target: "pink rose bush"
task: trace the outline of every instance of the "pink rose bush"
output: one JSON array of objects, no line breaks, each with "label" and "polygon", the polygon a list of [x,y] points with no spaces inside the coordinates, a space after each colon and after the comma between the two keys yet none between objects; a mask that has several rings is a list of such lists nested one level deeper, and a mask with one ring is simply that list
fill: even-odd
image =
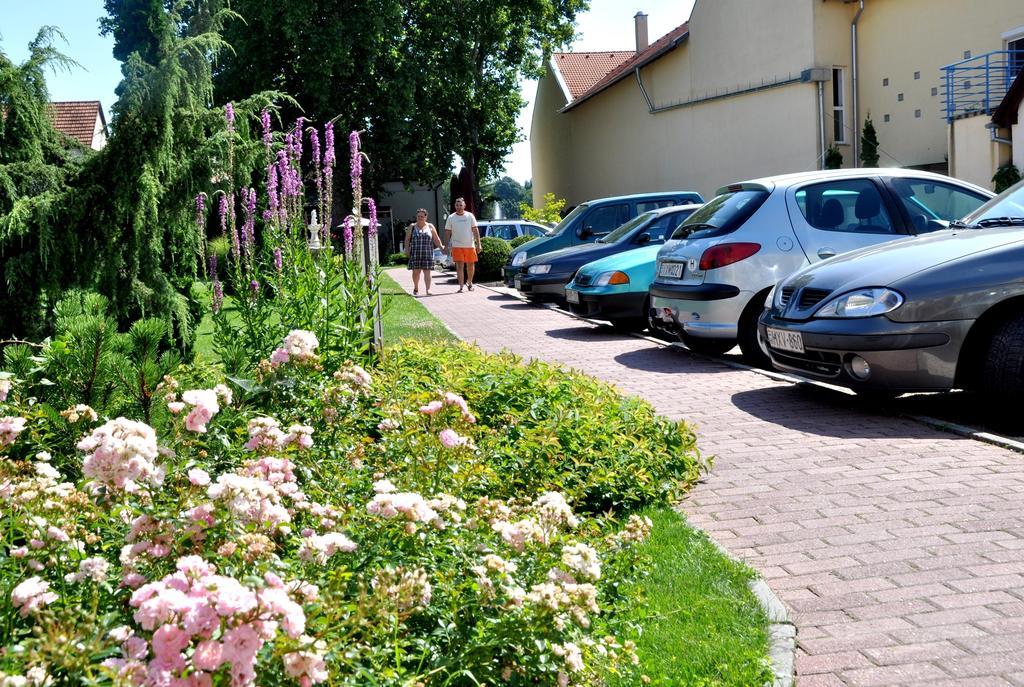
[{"label": "pink rose bush", "polygon": [[316,350],[319,346],[319,341],[313,332],[302,330],[292,330],[285,338],[281,346],[274,350],[270,357],[270,363],[275,367],[286,364],[303,365],[315,364],[318,360]]},{"label": "pink rose bush", "polygon": [[0,448],[13,444],[20,434],[25,430],[26,420],[24,417],[5,416],[0,418]]},{"label": "pink rose bush", "polygon": [[[395,687],[467,669],[482,683],[598,684],[609,669],[632,675],[635,650],[613,636],[621,594],[613,591],[638,564],[636,548],[650,532],[650,522],[634,516],[622,527],[576,514],[564,494],[554,491],[507,500],[482,496],[480,487],[495,478],[475,444],[486,436],[464,398],[451,391],[401,407],[388,401],[368,372],[348,362],[332,375],[312,367],[316,346],[300,335],[289,342],[287,364],[280,363],[274,380],[296,378],[266,404],[247,399],[232,409],[232,392],[221,384],[166,384],[158,394],[169,410],[155,426],[121,416],[90,430],[79,421],[78,454],[40,451],[34,458],[0,461],[0,507],[14,522],[0,575],[7,580],[16,634],[0,628],[5,645],[19,647],[8,663],[20,678],[68,675],[73,654],[51,647],[46,627],[61,627],[67,644],[79,642],[101,658],[91,669],[103,679],[137,687],[233,687],[334,684],[355,687],[371,679]],[[453,647],[428,628],[455,627],[460,637],[482,637],[479,648]],[[12,405],[10,418],[26,420],[22,407]],[[421,660],[425,646],[436,659]]]}]

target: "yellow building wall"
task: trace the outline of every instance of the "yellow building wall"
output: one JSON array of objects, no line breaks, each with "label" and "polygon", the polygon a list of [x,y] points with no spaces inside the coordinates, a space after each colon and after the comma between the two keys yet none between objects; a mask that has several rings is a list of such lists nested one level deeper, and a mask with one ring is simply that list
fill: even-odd
[{"label": "yellow building wall", "polygon": [[533,187],[533,205],[536,209],[542,206],[545,193],[554,192],[559,198],[568,197],[570,190],[571,176],[568,171],[573,151],[570,133],[571,121],[569,117],[558,112],[567,102],[561,88],[549,66],[547,75],[539,79],[531,126],[530,140]]},{"label": "yellow building wall", "polygon": [[992,178],[999,165],[1006,160],[1008,150],[1000,150],[1004,145],[991,141],[989,130],[984,126],[992,120],[986,114],[954,120],[949,132],[949,143],[950,157],[954,162],[951,172],[958,178],[989,189],[993,188]]},{"label": "yellow building wall", "polygon": [[[596,98],[569,111],[572,141],[585,142],[573,150],[569,203],[575,204],[594,197],[666,190],[696,190],[709,199],[721,185],[762,176],[817,168],[815,88],[810,84],[795,84],[650,115],[634,78],[618,83]],[[684,60],[680,51],[661,60]]]},{"label": "yellow building wall", "polygon": [[1012,163],[1020,170],[1024,173],[1024,101],[1019,107],[1018,113],[1017,124],[1011,127],[1011,137],[1013,141],[1012,152]]},{"label": "yellow building wall", "polygon": [[[964,59],[966,50],[974,56],[1006,48],[1001,35],[1015,28],[1024,26],[1024,3],[1019,0],[867,0],[859,23],[860,107],[862,121],[870,111],[879,139],[880,164],[887,166],[913,166],[944,163],[947,156],[947,124],[944,118],[944,81],[941,67]],[[888,79],[888,86],[883,85],[883,79]]]}]

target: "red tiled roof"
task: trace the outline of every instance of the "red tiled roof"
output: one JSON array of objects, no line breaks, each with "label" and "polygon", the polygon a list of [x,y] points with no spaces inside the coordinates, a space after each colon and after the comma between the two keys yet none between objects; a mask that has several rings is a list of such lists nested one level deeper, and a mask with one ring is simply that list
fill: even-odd
[{"label": "red tiled roof", "polygon": [[92,146],[96,123],[98,117],[104,123],[100,101],[64,101],[62,102],[52,102],[48,105],[57,130],[78,141],[87,148]]},{"label": "red tiled roof", "polygon": [[575,100],[597,83],[609,73],[628,59],[633,55],[634,51],[609,51],[605,52],[581,52],[553,53],[552,59],[570,93],[570,100]]},{"label": "red tiled roof", "polygon": [[688,21],[670,31],[639,53],[632,54],[630,58],[620,64],[582,94],[571,101],[563,110],[567,110],[590,98],[630,75],[635,68],[642,67],[654,61],[675,48],[685,40],[689,34]]}]

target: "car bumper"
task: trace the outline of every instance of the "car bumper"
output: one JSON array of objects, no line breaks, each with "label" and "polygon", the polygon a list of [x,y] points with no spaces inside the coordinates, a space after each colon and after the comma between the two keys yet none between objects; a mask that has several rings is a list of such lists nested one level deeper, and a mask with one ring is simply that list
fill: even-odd
[{"label": "car bumper", "polygon": [[646,318],[647,314],[643,309],[648,295],[646,291],[609,293],[589,292],[582,289],[573,289],[578,295],[579,303],[568,302],[568,306],[573,313],[590,318],[605,320],[630,319]]},{"label": "car bumper", "polygon": [[534,276],[520,273],[515,276],[513,285],[520,293],[529,298],[548,301],[553,300],[564,301],[565,293],[565,287],[572,278],[572,274]]},{"label": "car bumper", "polygon": [[697,338],[728,339],[737,338],[739,320],[746,305],[753,296],[753,292],[742,291],[732,285],[706,284],[691,286],[669,286],[655,283],[651,286],[649,318],[656,328],[674,334],[681,334]]},{"label": "car bumper", "polygon": [[[844,320],[815,320],[800,322],[782,320],[766,311],[758,325],[762,340],[768,341],[767,327],[799,334],[805,351],[800,353],[768,346],[773,365],[778,369],[813,379],[825,381],[855,389],[871,389],[897,392],[944,391],[954,388],[957,361],[963,343],[972,323],[968,320],[916,323],[896,323],[884,317]],[[867,363],[867,377],[854,374],[858,357]]]},{"label": "car bumper", "polygon": [[506,265],[503,269],[503,279],[507,288],[515,288],[514,283],[514,279],[519,273],[519,268]]}]

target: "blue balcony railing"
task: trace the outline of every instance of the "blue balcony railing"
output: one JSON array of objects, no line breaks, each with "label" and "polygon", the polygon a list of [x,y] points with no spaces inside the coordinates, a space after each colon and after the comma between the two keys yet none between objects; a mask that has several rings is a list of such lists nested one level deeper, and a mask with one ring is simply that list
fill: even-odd
[{"label": "blue balcony railing", "polygon": [[968,58],[942,67],[945,79],[944,105],[947,122],[966,115],[989,114],[1000,104],[1013,81],[1024,65],[1024,50],[1002,50]]}]

